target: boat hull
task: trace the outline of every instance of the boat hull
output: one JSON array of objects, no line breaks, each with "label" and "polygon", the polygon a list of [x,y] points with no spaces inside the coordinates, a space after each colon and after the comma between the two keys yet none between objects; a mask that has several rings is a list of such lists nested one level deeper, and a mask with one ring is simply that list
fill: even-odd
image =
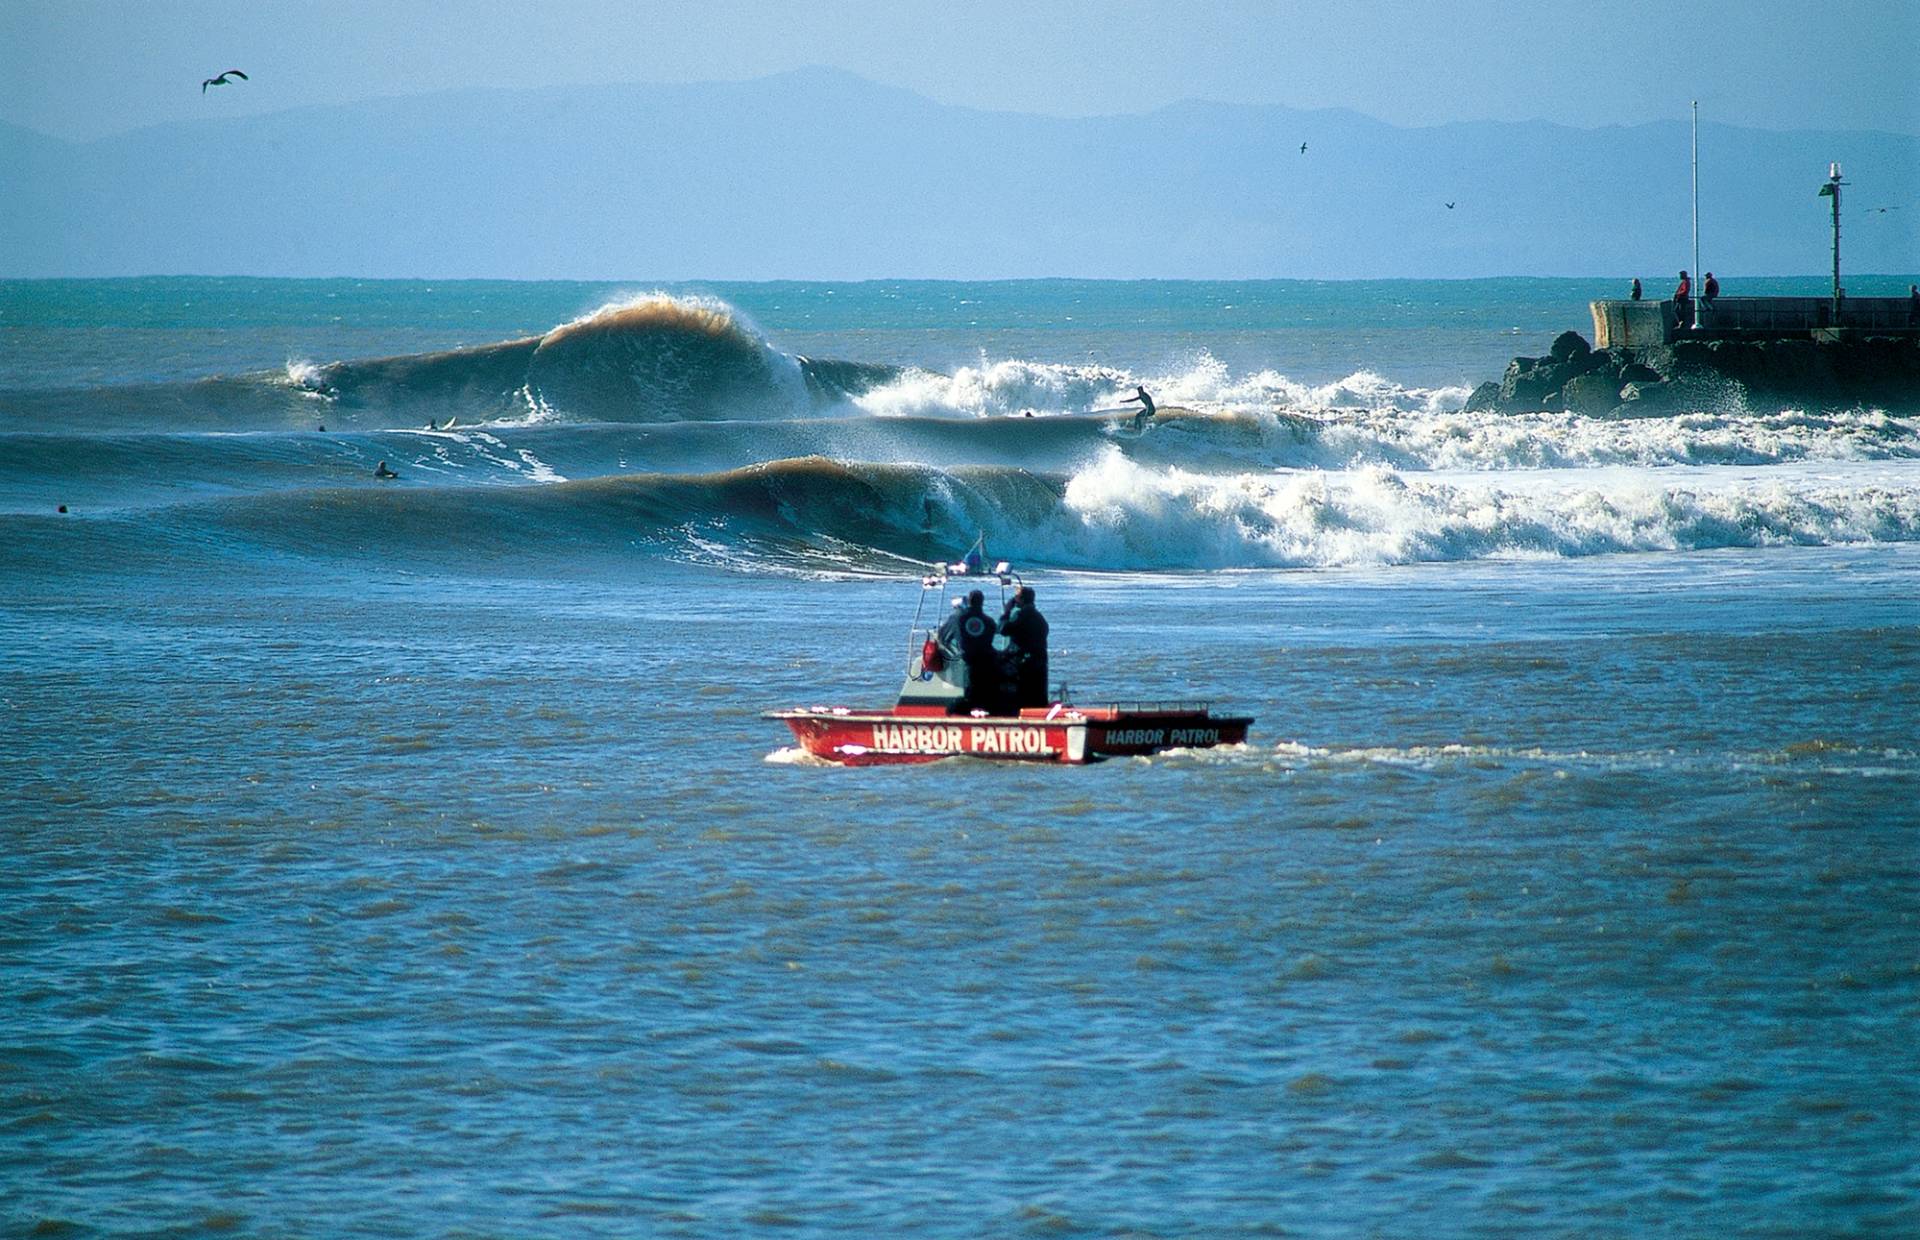
[{"label": "boat hull", "polygon": [[1177,748],[1205,748],[1244,743],[1253,718],[1240,716],[1213,716],[1206,708],[1192,709],[1113,706],[1086,708],[1089,752],[1098,757],[1146,755]]},{"label": "boat hull", "polygon": [[1045,710],[1024,711],[1020,716],[953,716],[901,709],[861,711],[837,707],[770,712],[767,717],[785,721],[803,750],[812,756],[845,765],[879,765],[929,762],[954,757],[1080,764],[1110,756],[1143,755],[1175,748],[1197,748],[1244,742],[1251,718],[1214,717],[1205,708],[1109,707],[1077,708],[1056,706]]}]

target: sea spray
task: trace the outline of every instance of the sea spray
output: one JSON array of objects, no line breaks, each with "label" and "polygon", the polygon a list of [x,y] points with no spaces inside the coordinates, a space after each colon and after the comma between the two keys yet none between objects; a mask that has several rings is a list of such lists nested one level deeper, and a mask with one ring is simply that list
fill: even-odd
[{"label": "sea spray", "polygon": [[1111,568],[1339,567],[1504,558],[1579,557],[1614,553],[1915,540],[1920,537],[1920,489],[1896,477],[1874,486],[1837,485],[1815,473],[1789,479],[1753,471],[1693,471],[1671,480],[1630,473],[1535,475],[1525,480],[1463,476],[1435,479],[1372,466],[1345,473],[1297,472],[1224,476],[1150,469],[1113,452],[1067,481],[1063,499],[1079,527],[1062,530],[1058,555],[1072,563]]},{"label": "sea spray", "polygon": [[1304,384],[1270,368],[1239,376],[1204,350],[1178,367],[1143,374],[1112,366],[1051,363],[1019,358],[986,359],[944,374],[915,368],[852,399],[855,408],[880,416],[996,417],[1067,414],[1115,409],[1144,385],[1161,406],[1189,406],[1203,411],[1260,413],[1324,411],[1339,408],[1434,413],[1457,409],[1466,401],[1467,389],[1459,387],[1421,388],[1402,385],[1371,371],[1358,371],[1332,384]]},{"label": "sea spray", "polygon": [[960,367],[950,375],[914,369],[853,399],[854,407],[877,416],[979,417],[1086,412],[1116,400],[1128,377],[1125,372],[1106,367],[1060,365],[1013,359]]}]

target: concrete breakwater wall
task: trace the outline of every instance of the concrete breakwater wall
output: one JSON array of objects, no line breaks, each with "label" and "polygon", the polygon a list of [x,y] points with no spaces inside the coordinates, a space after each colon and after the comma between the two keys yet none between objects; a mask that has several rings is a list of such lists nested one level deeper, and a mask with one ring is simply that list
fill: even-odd
[{"label": "concrete breakwater wall", "polygon": [[1842,300],[1837,316],[1831,299],[1819,297],[1722,297],[1697,304],[1698,323],[1684,322],[1675,301],[1598,300],[1590,303],[1596,348],[1646,347],[1690,339],[1772,340],[1830,332],[1878,335],[1920,335],[1920,310],[1909,297],[1849,297]]},{"label": "concrete breakwater wall", "polygon": [[[1668,341],[1593,349],[1584,337],[1569,330],[1555,339],[1546,357],[1514,357],[1500,381],[1480,384],[1465,408],[1503,412],[1567,411],[1596,417],[1661,416],[1744,401],[1745,405],[1813,408],[1864,405],[1894,412],[1920,412],[1920,333],[1871,335],[1852,333],[1701,337],[1690,333]],[[1651,310],[1671,304],[1640,302]]]}]

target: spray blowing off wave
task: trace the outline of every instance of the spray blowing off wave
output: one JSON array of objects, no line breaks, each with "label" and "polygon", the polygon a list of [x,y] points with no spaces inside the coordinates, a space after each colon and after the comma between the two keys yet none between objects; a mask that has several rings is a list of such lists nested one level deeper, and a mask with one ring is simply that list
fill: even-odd
[{"label": "spray blowing off wave", "polygon": [[[1202,474],[1146,467],[1114,452],[1068,476],[998,466],[934,467],[799,458],[711,474],[645,474],[527,487],[298,491],[179,505],[124,526],[130,544],[157,528],[175,540],[268,546],[304,555],[419,560],[452,567],[502,556],[562,568],[587,558],[641,554],[719,559],[750,570],[778,562],[882,567],[941,558],[985,530],[995,551],[1035,565],[1115,570],[1360,566],[1723,548],[1920,541],[1920,482],[1906,466],[1866,467],[1873,476],[1837,485],[1822,471],[1693,470],[1679,483],[1633,473],[1565,473],[1527,478],[1403,476],[1379,467],[1348,474]],[[8,517],[30,555],[40,524]]]},{"label": "spray blowing off wave", "polygon": [[529,357],[524,390],[535,409],[609,421],[706,419],[739,410],[804,411],[812,404],[798,360],[771,348],[721,303],[656,296],[626,304],[609,306],[548,332]]}]

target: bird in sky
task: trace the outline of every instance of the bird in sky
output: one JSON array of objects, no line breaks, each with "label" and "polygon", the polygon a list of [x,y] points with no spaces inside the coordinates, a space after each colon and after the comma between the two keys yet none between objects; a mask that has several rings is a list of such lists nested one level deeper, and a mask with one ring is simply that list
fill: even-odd
[{"label": "bird in sky", "polygon": [[228,69],[215,77],[203,80],[202,87],[203,96],[209,86],[220,86],[231,84],[230,79],[237,78],[243,81],[248,80],[248,74],[238,69]]},{"label": "bird in sky", "polygon": [[1306,142],[1302,142],[1299,149],[1302,155],[1306,154],[1308,147]]},{"label": "bird in sky", "polygon": [[1449,201],[1445,203],[1446,209],[1451,210],[1455,209],[1456,205],[1456,201]]}]

